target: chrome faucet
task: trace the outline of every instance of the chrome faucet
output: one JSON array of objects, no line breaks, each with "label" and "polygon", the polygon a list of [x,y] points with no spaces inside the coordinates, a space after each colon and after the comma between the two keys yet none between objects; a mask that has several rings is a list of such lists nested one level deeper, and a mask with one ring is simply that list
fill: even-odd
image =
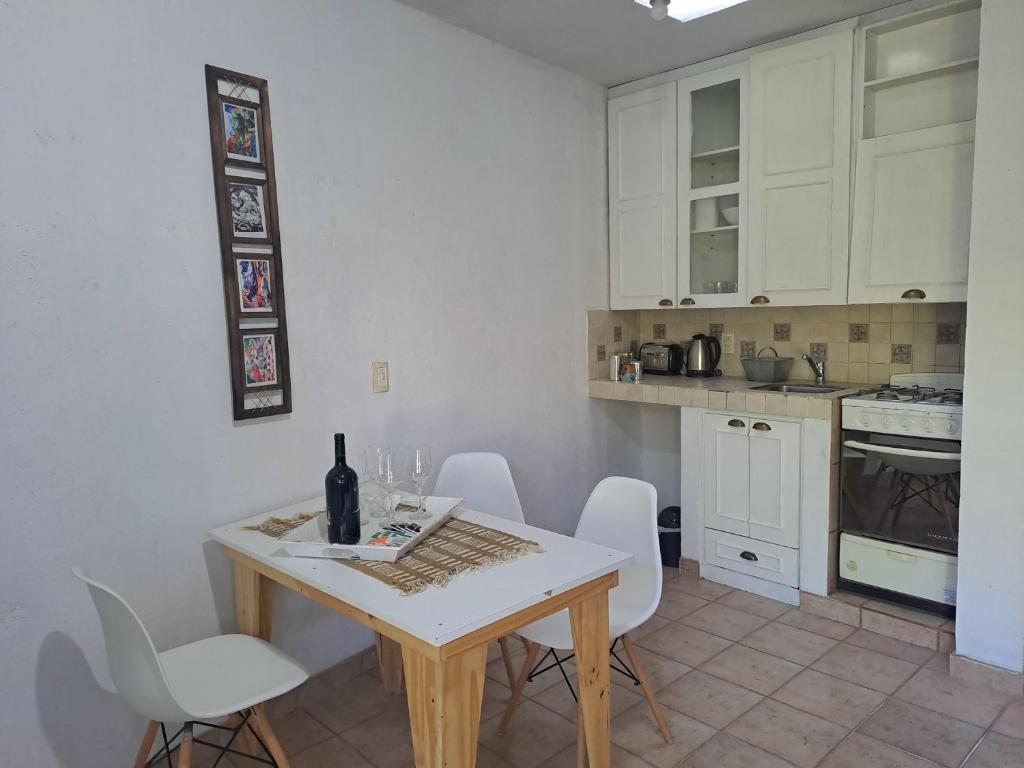
[{"label": "chrome faucet", "polygon": [[824,385],[825,381],[825,360],[816,360],[807,354],[803,354],[802,358],[808,362],[815,375],[815,384],[819,386]]}]

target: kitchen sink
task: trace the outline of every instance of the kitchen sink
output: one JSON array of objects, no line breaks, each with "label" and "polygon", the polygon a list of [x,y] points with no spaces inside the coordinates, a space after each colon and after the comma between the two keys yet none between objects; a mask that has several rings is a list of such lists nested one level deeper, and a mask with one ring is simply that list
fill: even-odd
[{"label": "kitchen sink", "polygon": [[751,390],[795,394],[825,394],[838,391],[844,387],[837,386],[820,385],[786,384],[768,384],[759,386],[752,387]]}]

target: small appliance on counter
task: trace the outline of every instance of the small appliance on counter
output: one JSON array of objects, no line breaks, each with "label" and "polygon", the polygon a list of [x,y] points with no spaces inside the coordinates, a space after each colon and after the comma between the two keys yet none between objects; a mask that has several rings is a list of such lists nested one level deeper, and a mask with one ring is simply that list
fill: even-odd
[{"label": "small appliance on counter", "polygon": [[723,374],[717,367],[721,357],[721,346],[719,340],[715,337],[702,334],[696,334],[689,343],[686,355],[686,377],[717,377]]},{"label": "small appliance on counter", "polygon": [[666,344],[662,343],[649,342],[641,344],[640,351],[640,357],[644,372],[649,374],[666,375],[679,375],[684,365],[685,353],[681,345],[673,343]]},{"label": "small appliance on counter", "polygon": [[[780,357],[774,347],[768,346],[761,349],[755,357],[741,357],[741,363],[748,380],[758,382],[776,382],[785,381],[789,376],[793,361],[793,357]],[[775,357],[761,357],[762,353],[770,349]]]}]

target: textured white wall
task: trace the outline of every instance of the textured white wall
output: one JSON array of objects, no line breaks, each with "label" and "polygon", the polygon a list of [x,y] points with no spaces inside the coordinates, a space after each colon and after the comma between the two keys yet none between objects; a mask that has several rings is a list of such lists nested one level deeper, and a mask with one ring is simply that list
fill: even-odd
[{"label": "textured white wall", "polygon": [[1021,458],[1024,454],[1024,412],[1016,402],[1006,406],[1007,386],[1018,392],[1024,377],[1024,358],[1020,353],[1020,337],[1024,332],[1024,306],[1020,295],[1024,282],[1024,187],[1021,180],[1024,175],[1024,88],[1024,48],[1024,4],[1017,0],[984,0],[982,7],[981,46],[973,200],[965,371],[965,403],[958,581],[957,654],[1022,672],[1024,639],[1024,506],[1021,491]]},{"label": "textured white wall", "polygon": [[[68,573],[75,562],[121,588],[142,614],[159,647],[171,646],[233,627],[230,577],[223,554],[204,540],[208,528],[321,492],[334,430],[346,431],[350,445],[430,443],[440,458],[456,450],[491,448],[508,455],[529,522],[570,532],[593,484],[604,474],[610,419],[585,398],[585,309],[607,306],[605,89],[390,2],[351,0],[225,4],[186,0],[168,3],[16,1],[0,4],[0,326],[0,515],[0,765],[18,768],[125,765],[143,728],[93,676],[109,688],[99,626],[86,592]],[[205,63],[265,76],[270,82],[294,387],[294,414],[257,423],[233,424],[204,87]],[[369,644],[369,634],[292,595],[280,603],[274,640],[318,669]],[[370,395],[370,361],[391,361],[391,393]]]}]

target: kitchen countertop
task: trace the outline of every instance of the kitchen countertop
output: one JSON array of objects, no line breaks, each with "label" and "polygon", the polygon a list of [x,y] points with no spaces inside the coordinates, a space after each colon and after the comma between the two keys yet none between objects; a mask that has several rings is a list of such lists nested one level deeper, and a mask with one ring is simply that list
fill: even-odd
[{"label": "kitchen countertop", "polygon": [[[648,375],[638,384],[611,381],[607,379],[593,379],[588,382],[588,394],[593,398],[639,402],[679,407],[694,407],[720,409],[749,413],[829,420],[838,419],[840,399],[870,386],[866,384],[826,382],[830,386],[839,386],[843,388],[831,393],[781,393],[758,391],[752,389],[765,384],[735,377],[697,378]],[[809,385],[810,381],[791,381],[782,383]]]}]

